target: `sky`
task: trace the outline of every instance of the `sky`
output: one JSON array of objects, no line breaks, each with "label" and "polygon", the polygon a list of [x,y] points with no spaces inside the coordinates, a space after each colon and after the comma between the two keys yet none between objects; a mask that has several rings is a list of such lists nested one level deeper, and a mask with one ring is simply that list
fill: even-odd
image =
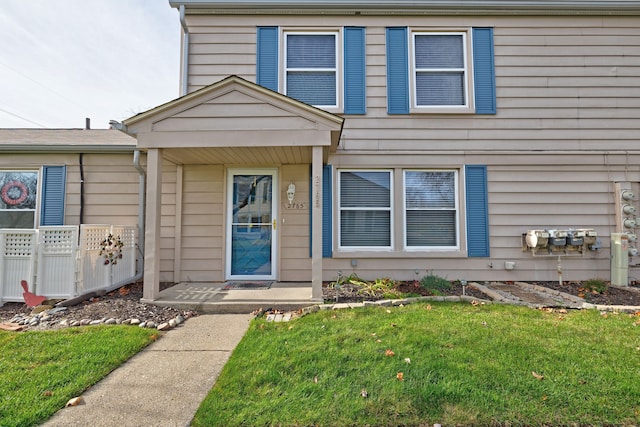
[{"label": "sky", "polygon": [[0,128],[85,128],[85,118],[89,118],[93,129],[108,129],[110,120],[120,121],[178,97],[180,85],[180,26],[178,10],[170,7],[168,0],[0,0]]}]

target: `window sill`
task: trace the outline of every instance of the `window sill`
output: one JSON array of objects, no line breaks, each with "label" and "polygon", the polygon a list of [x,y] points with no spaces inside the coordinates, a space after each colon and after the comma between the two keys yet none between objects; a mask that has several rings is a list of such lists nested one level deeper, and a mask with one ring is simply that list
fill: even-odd
[{"label": "window sill", "polygon": [[412,107],[410,110],[410,114],[475,114],[475,109],[471,107]]},{"label": "window sill", "polygon": [[411,258],[468,258],[466,252],[459,250],[423,251],[416,250],[406,251],[397,251],[389,250],[385,251],[357,250],[350,251],[342,250],[337,250],[333,252],[333,258],[337,259],[354,258],[390,258],[394,259]]}]

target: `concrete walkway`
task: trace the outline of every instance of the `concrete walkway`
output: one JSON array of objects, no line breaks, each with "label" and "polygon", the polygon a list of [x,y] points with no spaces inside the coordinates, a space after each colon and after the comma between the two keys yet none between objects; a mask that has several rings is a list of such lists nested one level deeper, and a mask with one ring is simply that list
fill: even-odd
[{"label": "concrete walkway", "polygon": [[214,384],[228,358],[245,333],[252,318],[251,314],[212,314],[190,318],[183,324],[167,333],[158,340],[126,362],[82,395],[85,404],[65,408],[57,412],[44,426],[141,427],[181,427],[189,425],[198,407]]}]

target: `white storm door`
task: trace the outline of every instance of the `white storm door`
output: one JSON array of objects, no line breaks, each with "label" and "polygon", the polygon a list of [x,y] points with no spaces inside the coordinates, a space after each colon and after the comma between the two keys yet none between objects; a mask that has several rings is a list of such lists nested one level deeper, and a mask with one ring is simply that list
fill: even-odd
[{"label": "white storm door", "polygon": [[248,169],[244,170],[230,170],[228,175],[227,230],[226,279],[254,280],[267,280],[276,278],[276,200],[277,194],[276,187],[276,171],[263,169]]}]

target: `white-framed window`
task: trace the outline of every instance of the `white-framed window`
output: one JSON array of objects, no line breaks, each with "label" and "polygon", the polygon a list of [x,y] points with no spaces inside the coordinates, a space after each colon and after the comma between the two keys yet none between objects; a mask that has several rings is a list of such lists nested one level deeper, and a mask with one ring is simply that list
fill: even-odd
[{"label": "white-framed window", "polygon": [[340,170],[338,174],[339,180],[338,184],[339,190],[338,204],[339,224],[339,248],[344,249],[390,249],[392,245],[392,231],[393,217],[392,213],[393,199],[392,170]]},{"label": "white-framed window", "polygon": [[0,172],[0,228],[34,228],[36,225],[36,210],[39,172],[35,170],[6,170]]},{"label": "white-framed window", "polygon": [[458,172],[454,170],[404,170],[404,180],[405,248],[410,249],[452,249],[459,247],[458,204]]},{"label": "white-framed window", "polygon": [[433,109],[470,108],[469,94],[470,80],[470,73],[468,67],[467,32],[438,32],[412,31],[412,69],[413,107],[419,109]]},{"label": "white-framed window", "polygon": [[336,108],[340,106],[340,82],[338,69],[340,65],[339,54],[339,48],[340,32],[336,31],[326,32],[314,32],[284,31],[284,65],[283,92],[288,96],[311,105],[321,108]]}]

